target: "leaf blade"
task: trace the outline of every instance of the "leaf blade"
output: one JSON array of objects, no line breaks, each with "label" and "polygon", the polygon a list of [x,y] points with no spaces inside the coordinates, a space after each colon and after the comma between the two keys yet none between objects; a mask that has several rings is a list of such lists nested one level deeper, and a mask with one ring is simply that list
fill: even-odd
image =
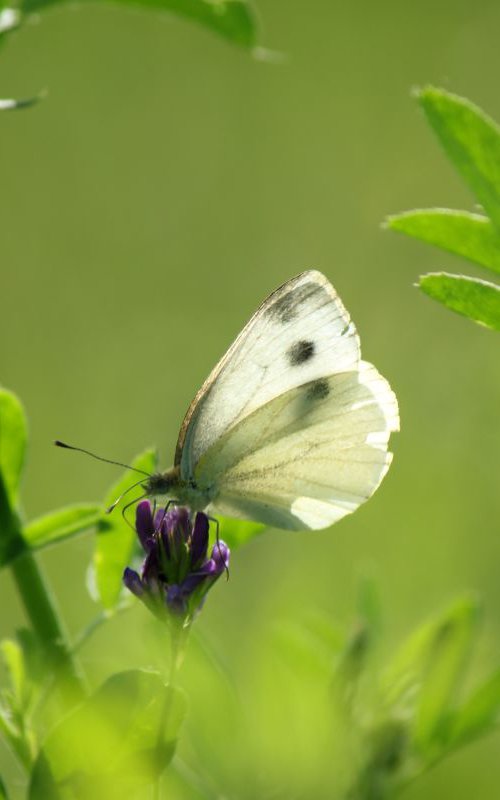
[{"label": "leaf blade", "polygon": [[65,507],[37,518],[26,525],[23,532],[23,537],[31,549],[38,549],[73,536],[97,525],[102,513],[101,507],[95,504],[83,503]]},{"label": "leaf blade", "polygon": [[396,709],[411,721],[412,737],[421,755],[433,760],[442,748],[444,740],[442,735],[447,723],[448,713],[461,686],[467,661],[471,653],[479,618],[480,607],[474,598],[466,596],[458,600],[442,613],[419,626],[400,647],[385,671],[382,684],[387,706]]},{"label": "leaf blade", "polygon": [[22,404],[15,394],[8,390],[0,388],[0,469],[11,509],[15,509],[17,505],[19,485],[25,458],[27,439],[27,426],[25,414]]},{"label": "leaf blade", "polygon": [[[132,7],[143,7],[174,14],[196,23],[206,28],[233,43],[244,48],[251,48],[255,46],[257,41],[257,25],[256,18],[249,3],[245,0],[195,0],[113,0],[113,2]],[[51,6],[65,4],[65,0],[24,0],[22,10],[26,13],[42,11]],[[107,4],[109,0],[99,0]]]},{"label": "leaf blade", "polygon": [[469,212],[438,208],[432,209],[418,209],[391,216],[386,220],[386,227],[391,230],[402,233],[445,250],[496,272],[500,274],[500,234],[487,217]]},{"label": "leaf blade", "polygon": [[[122,578],[124,569],[130,562],[136,541],[136,535],[123,518],[121,512],[130,498],[126,497],[117,505],[112,514],[101,513],[98,526],[93,562],[97,595],[105,609],[110,610],[114,608],[119,600],[122,589]],[[127,471],[118,482],[111,488],[104,501],[104,507],[108,508],[137,481],[137,476]],[[151,473],[155,468],[156,456],[153,448],[145,451],[133,460],[132,467]]]},{"label": "leaf blade", "polygon": [[500,716],[500,668],[469,697],[462,707],[457,710],[453,716],[449,732],[449,747],[458,747],[471,741],[493,728],[496,724]]},{"label": "leaf blade", "polygon": [[500,287],[489,282],[461,275],[453,275],[446,273],[430,273],[420,277],[418,286],[425,294],[441,303],[446,307],[478,323],[494,330],[500,330]]},{"label": "leaf blade", "polygon": [[179,689],[165,685],[157,674],[140,670],[131,670],[112,675],[89,699],[52,729],[45,742],[31,781],[29,797],[33,800],[40,800],[47,797],[47,782],[50,787],[50,797],[58,797],[60,787],[73,789],[75,796],[88,800],[103,796],[130,796],[138,788],[158,778],[173,757],[179,732],[187,710],[185,695]]},{"label": "leaf blade", "polygon": [[496,123],[478,107],[466,99],[429,85],[421,90],[417,96],[429,122],[453,164],[488,213],[495,225],[500,225],[500,129]]}]

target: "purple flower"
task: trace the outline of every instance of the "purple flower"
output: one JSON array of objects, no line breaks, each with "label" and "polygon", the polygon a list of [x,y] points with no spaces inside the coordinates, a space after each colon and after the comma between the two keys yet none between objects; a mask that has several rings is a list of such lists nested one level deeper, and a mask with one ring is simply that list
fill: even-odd
[{"label": "purple flower", "polygon": [[136,531],[145,556],[140,573],[127,566],[123,576],[124,585],[138,597],[157,615],[163,616],[166,610],[186,620],[191,618],[201,606],[209,589],[229,566],[230,550],[224,542],[216,541],[208,558],[209,532],[209,518],[200,511],[194,517],[186,507],[175,507],[170,510],[160,509],[153,515],[150,502],[146,500],[138,504],[136,511]]}]

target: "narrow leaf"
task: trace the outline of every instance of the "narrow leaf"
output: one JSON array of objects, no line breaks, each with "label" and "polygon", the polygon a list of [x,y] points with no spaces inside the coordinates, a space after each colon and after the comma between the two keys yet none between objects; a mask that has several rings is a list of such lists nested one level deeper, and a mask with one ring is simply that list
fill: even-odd
[{"label": "narrow leaf", "polygon": [[0,389],[0,469],[11,508],[15,508],[17,503],[19,484],[25,456],[27,437],[27,429],[26,420],[23,408],[19,400],[14,393],[4,389]]},{"label": "narrow leaf", "polygon": [[[113,0],[116,3],[131,7],[150,8],[159,11],[165,11],[183,17],[199,24],[236,44],[250,49],[256,44],[257,32],[255,16],[247,0]],[[67,4],[67,0],[24,0],[22,8],[25,13],[42,11],[51,6]]]},{"label": "narrow leaf", "polygon": [[6,671],[8,675],[13,697],[17,707],[21,708],[26,705],[27,687],[27,681],[24,660],[22,650],[18,643],[12,640],[7,639],[0,642],[0,655]]},{"label": "narrow leaf", "polygon": [[[102,513],[99,521],[93,562],[96,590],[104,608],[111,609],[117,604],[122,588],[122,578],[124,569],[130,562],[136,541],[136,534],[122,516],[122,511],[125,505],[144,493],[140,485],[123,498],[111,514]],[[108,508],[141,477],[128,470],[105,497],[104,508]],[[132,462],[132,466],[149,473],[154,471],[156,457],[153,449],[144,452]],[[134,514],[132,509],[131,518],[133,526]]]},{"label": "narrow leaf", "polygon": [[457,607],[436,629],[431,641],[421,689],[414,731],[415,740],[418,746],[434,757],[438,754],[441,747],[442,727],[445,722],[447,714],[460,688],[465,668],[471,653],[478,620],[478,608],[467,601]]},{"label": "narrow leaf", "polygon": [[425,294],[440,302],[448,308],[478,323],[495,330],[500,330],[500,287],[489,282],[464,276],[444,273],[432,273],[420,277],[418,285]]},{"label": "narrow leaf", "polygon": [[25,528],[23,534],[25,540],[32,549],[40,548],[65,539],[90,529],[96,525],[102,516],[102,508],[94,504],[80,504],[66,507],[39,517],[28,524]]},{"label": "narrow leaf", "polygon": [[448,156],[495,224],[500,226],[500,127],[480,109],[468,100],[434,87],[426,87],[418,95],[420,103]]},{"label": "narrow leaf", "polygon": [[458,711],[453,715],[448,737],[449,747],[455,747],[467,743],[492,729],[498,722],[500,718],[500,669],[478,689],[472,695]]},{"label": "narrow leaf", "polygon": [[434,245],[494,271],[500,273],[500,234],[488,218],[482,215],[439,208],[434,209],[418,209],[389,217],[386,222],[388,229],[401,232],[420,240]]},{"label": "narrow leaf", "polygon": [[440,744],[441,728],[444,724],[450,708],[460,688],[465,666],[471,651],[478,620],[478,606],[472,598],[463,598],[436,618],[420,626],[401,647],[384,674],[383,685],[387,705],[413,720],[413,738],[423,753],[434,755]]},{"label": "narrow leaf", "polygon": [[139,788],[156,780],[173,757],[179,730],[186,713],[185,696],[180,690],[164,685],[159,676],[150,672],[134,670],[113,675],[80,707],[51,731],[42,749],[43,769],[38,764],[35,768],[29,794],[30,800],[45,800],[47,781],[51,787],[50,798],[61,788],[82,800],[93,800],[97,797],[132,797]]}]

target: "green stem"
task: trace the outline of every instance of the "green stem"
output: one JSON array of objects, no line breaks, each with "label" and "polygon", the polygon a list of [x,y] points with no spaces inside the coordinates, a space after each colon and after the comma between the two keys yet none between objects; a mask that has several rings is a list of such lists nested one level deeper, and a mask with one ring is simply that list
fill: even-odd
[{"label": "green stem", "polygon": [[[170,628],[171,640],[170,661],[168,674],[167,687],[172,691],[168,691],[166,697],[162,712],[158,733],[157,747],[160,751],[163,743],[163,732],[167,724],[171,711],[174,696],[173,692],[178,672],[183,660],[188,635],[190,627],[182,625],[177,625],[173,620]],[[161,773],[153,785],[153,800],[161,800]]]},{"label": "green stem", "polygon": [[87,693],[84,677],[80,666],[72,655],[65,631],[57,609],[53,595],[34,556],[25,544],[19,531],[15,534],[23,544],[19,545],[20,555],[11,562],[11,571],[26,612],[34,632],[45,651],[49,667],[55,675],[64,704],[71,706],[85,697]]}]

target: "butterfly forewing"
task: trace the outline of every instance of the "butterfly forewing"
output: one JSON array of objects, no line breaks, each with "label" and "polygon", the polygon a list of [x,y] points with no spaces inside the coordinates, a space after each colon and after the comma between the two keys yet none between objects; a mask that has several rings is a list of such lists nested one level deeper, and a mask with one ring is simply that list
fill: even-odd
[{"label": "butterfly forewing", "polygon": [[176,465],[180,466],[182,479],[191,480],[203,455],[242,421],[274,399],[301,385],[323,377],[356,370],[360,359],[358,337],[346,311],[332,286],[320,272],[308,271],[287,282],[265,300],[211,374],[191,405],[181,429],[176,454]]}]

